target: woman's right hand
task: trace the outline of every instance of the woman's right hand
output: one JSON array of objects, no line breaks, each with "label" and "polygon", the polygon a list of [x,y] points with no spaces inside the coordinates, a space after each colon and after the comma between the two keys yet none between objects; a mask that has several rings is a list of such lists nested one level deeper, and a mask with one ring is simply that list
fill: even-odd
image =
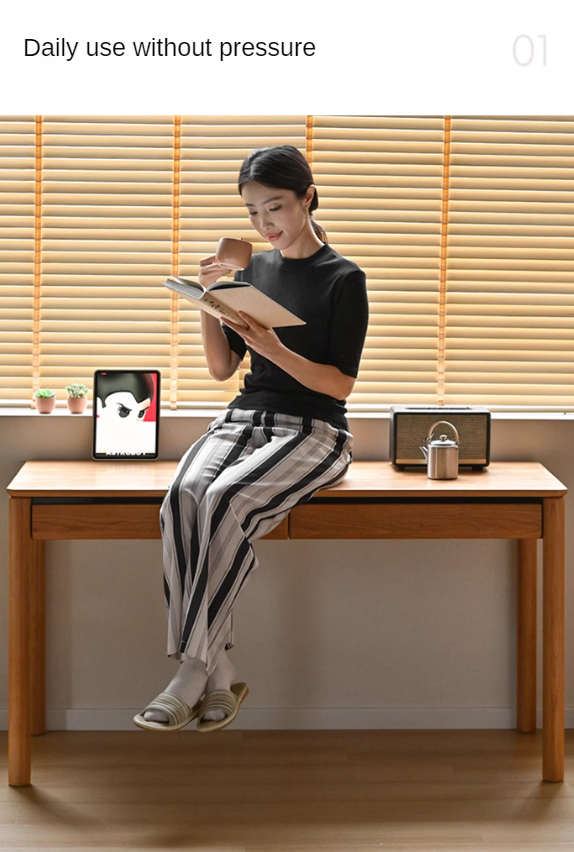
[{"label": "woman's right hand", "polygon": [[220,278],[228,274],[232,271],[227,267],[220,265],[216,260],[214,255],[201,259],[199,263],[199,283],[206,289]]}]

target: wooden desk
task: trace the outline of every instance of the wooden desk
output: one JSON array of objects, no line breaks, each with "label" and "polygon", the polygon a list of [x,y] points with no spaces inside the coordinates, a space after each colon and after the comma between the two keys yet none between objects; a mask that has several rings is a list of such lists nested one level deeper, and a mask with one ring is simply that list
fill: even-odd
[{"label": "wooden desk", "polygon": [[[297,507],[267,538],[321,539],[448,538],[509,538],[518,540],[517,730],[531,733],[536,727],[536,540],[543,538],[543,781],[563,781],[564,772],[564,499],[567,488],[538,462],[498,462],[481,472],[464,472],[453,481],[431,481],[424,471],[396,472],[388,462],[354,462],[342,483],[319,492],[309,503]],[[34,461],[26,463],[8,487],[10,498],[9,743],[9,784],[16,787],[31,783],[30,735],[45,733],[45,539],[159,539],[159,506],[173,477],[177,462]]]}]

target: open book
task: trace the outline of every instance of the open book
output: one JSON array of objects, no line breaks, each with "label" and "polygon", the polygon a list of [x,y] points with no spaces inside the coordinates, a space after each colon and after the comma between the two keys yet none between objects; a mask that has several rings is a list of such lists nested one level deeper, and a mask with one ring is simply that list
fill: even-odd
[{"label": "open book", "polygon": [[256,288],[247,282],[233,281],[217,281],[207,289],[195,281],[170,275],[163,284],[168,288],[186,298],[198,308],[224,320],[229,319],[245,328],[245,324],[237,312],[242,311],[250,315],[261,325],[267,328],[286,326],[304,325],[306,323]]}]

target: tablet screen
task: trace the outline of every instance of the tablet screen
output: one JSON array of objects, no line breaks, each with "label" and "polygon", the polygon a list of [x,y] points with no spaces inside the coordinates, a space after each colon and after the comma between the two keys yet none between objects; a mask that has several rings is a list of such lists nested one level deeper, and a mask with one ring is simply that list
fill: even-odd
[{"label": "tablet screen", "polygon": [[156,370],[97,370],[94,375],[93,458],[98,459],[154,459],[158,457],[160,398],[160,372]]}]

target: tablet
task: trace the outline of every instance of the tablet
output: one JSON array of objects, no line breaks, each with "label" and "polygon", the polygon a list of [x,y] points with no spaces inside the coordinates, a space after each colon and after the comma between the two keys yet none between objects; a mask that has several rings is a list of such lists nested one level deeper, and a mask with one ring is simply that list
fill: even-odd
[{"label": "tablet", "polygon": [[94,372],[93,411],[93,458],[110,460],[117,459],[157,459],[159,450],[160,370],[137,370],[98,370]]}]

